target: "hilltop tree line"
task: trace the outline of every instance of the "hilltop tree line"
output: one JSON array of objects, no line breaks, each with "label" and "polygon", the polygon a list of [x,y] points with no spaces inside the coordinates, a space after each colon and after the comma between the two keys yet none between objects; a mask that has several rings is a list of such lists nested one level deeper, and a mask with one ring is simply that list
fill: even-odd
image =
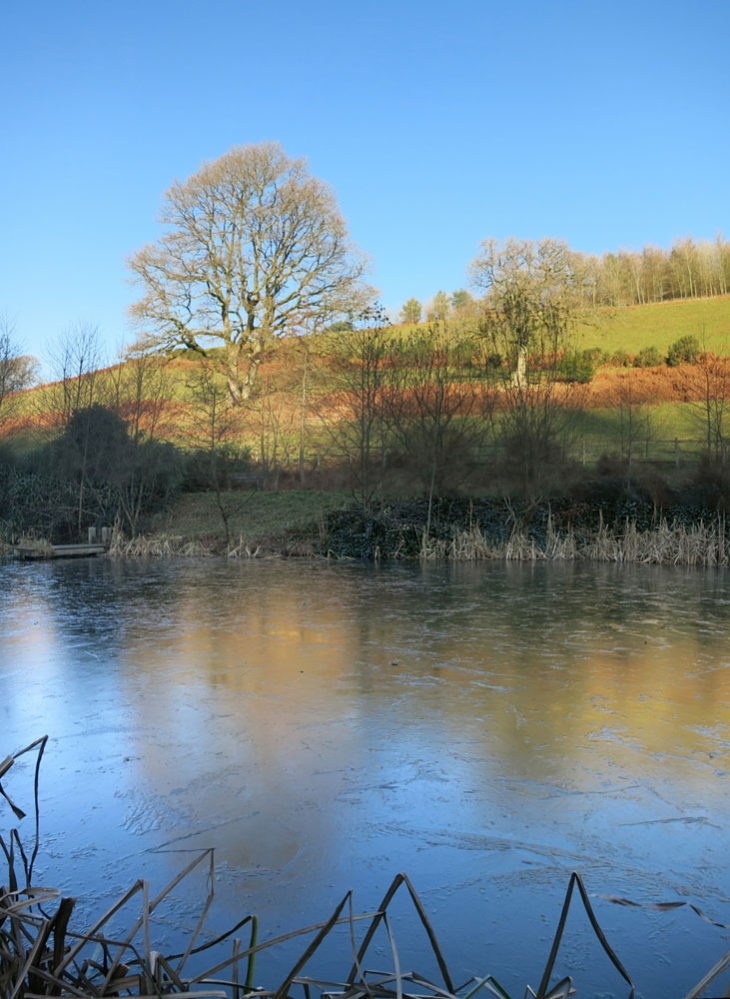
[{"label": "hilltop tree line", "polygon": [[[647,246],[640,251],[621,250],[616,253],[607,252],[600,256],[570,249],[566,242],[548,240],[562,256],[565,264],[564,280],[575,296],[586,308],[617,307],[658,303],[673,300],[711,297],[728,294],[730,290],[730,244],[719,234],[714,241],[694,239],[690,236],[675,240],[670,249]],[[400,309],[397,319],[404,324],[415,324],[425,321],[469,318],[479,309],[479,303],[471,292],[463,288],[449,294],[440,289],[430,300],[423,302],[414,297],[409,298]],[[488,255],[495,249],[507,249],[517,257],[530,252],[531,242],[511,239],[501,245],[491,239],[484,243],[482,251]]]}]

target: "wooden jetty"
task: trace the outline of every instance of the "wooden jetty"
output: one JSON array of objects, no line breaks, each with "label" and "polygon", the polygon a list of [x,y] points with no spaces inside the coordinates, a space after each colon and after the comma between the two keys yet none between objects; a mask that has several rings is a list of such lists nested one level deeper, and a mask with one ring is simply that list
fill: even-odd
[{"label": "wooden jetty", "polygon": [[78,557],[101,555],[108,551],[108,546],[101,544],[81,544],[47,545],[17,545],[12,548],[14,556],[23,560],[30,559],[44,559]]},{"label": "wooden jetty", "polygon": [[[82,557],[102,555],[108,551],[111,538],[111,529],[102,527],[99,533],[96,528],[89,528],[87,543],[53,544],[43,541],[34,542],[30,541],[13,546],[12,551],[13,555],[21,560]],[[99,534],[101,539],[96,539]]]}]

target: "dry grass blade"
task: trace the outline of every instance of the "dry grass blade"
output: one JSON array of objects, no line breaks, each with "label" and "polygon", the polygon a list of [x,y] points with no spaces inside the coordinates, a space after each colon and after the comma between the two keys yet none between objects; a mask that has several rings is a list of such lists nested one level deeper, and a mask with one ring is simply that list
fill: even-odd
[{"label": "dry grass blade", "polygon": [[[125,939],[119,946],[116,956],[112,961],[101,989],[101,993],[105,994],[116,972],[126,948],[130,946],[132,941],[151,913],[170,892],[201,863],[206,859],[212,860],[212,850],[206,850],[195,858],[150,902],[147,895],[148,889],[145,881],[140,880],[116,903],[104,915],[94,926],[87,936],[90,938],[95,937],[112,916],[118,912],[133,896],[141,891],[143,895],[143,904],[142,913],[132,926]],[[76,948],[72,948],[70,955],[74,958],[86,941],[80,941]],[[189,946],[178,969],[178,974],[192,947]],[[68,954],[63,966],[68,965]]]},{"label": "dry grass blade", "polygon": [[502,999],[510,999],[508,994],[494,978],[491,973],[478,980],[461,999],[470,999],[483,988]]},{"label": "dry grass blade", "polygon": [[405,884],[421,921],[427,933],[434,954],[437,960],[445,985],[450,992],[454,992],[454,986],[434,931],[417,894],[406,874],[400,872],[394,879],[387,891],[380,906],[367,931],[348,978],[348,985],[354,982],[358,966],[362,961],[379,924],[383,918],[389,904],[401,885]]},{"label": "dry grass blade", "polygon": [[[293,930],[262,942],[253,947],[242,952],[238,956],[239,960],[247,959],[251,956],[301,936],[306,936],[319,931],[329,925],[329,921],[310,925],[306,927]],[[208,980],[214,975],[231,965],[232,958],[228,957],[195,977],[186,979],[189,985]],[[253,918],[247,915],[240,923],[214,940],[195,949],[190,953],[198,954],[231,937],[243,925]],[[353,917],[355,921],[372,920],[377,913],[363,913]],[[349,917],[344,917],[337,920],[333,925],[341,925],[350,922]],[[263,996],[269,993],[256,990],[256,994]],[[270,995],[275,995],[278,990],[271,990]],[[181,955],[171,955],[170,960]]]},{"label": "dry grass blade", "polygon": [[724,930],[730,930],[730,925],[721,923],[714,920],[708,916],[698,907],[692,903],[679,900],[675,900],[667,902],[649,903],[639,903],[624,897],[620,897],[609,894],[601,894],[600,897],[619,905],[647,909],[662,911],[668,911],[683,907],[688,907],[697,915],[708,924]]},{"label": "dry grass blade", "polygon": [[565,977],[552,988],[543,999],[569,999],[569,997],[575,995],[576,991],[573,985],[571,977]]},{"label": "dry grass blade", "polygon": [[370,995],[364,972],[360,965],[358,958],[357,948],[355,936],[355,921],[354,916],[353,901],[350,897],[349,914],[350,943],[358,980],[362,983],[368,996]]},{"label": "dry grass blade", "polygon": [[[215,938],[189,951],[189,955],[196,955],[214,947],[227,940],[241,928],[250,922],[258,924],[258,916],[249,914],[229,929]],[[262,945],[258,948],[255,946],[257,935],[252,925],[252,940],[250,948],[243,952],[238,954],[239,959],[249,956],[257,949],[262,949],[282,939],[287,939],[306,931],[295,931],[283,938],[278,938]],[[167,955],[170,961],[179,959],[188,951]],[[219,970],[228,965],[231,961],[224,961],[214,970]]]},{"label": "dry grass blade", "polygon": [[[683,999],[698,999],[715,978],[730,966],[730,949],[723,956],[700,981]],[[722,994],[723,998],[730,996],[730,980]]]},{"label": "dry grass blade", "polygon": [[[599,896],[617,905],[660,911],[672,911],[679,908],[687,907],[708,924],[723,930],[729,930],[730,926],[712,919],[708,916],[697,906],[689,902],[678,900],[654,903],[639,903],[628,898],[615,896],[608,894]],[[698,999],[710,983],[730,965],[730,952],[729,950],[687,995],[684,999]],[[730,982],[722,995],[726,996],[730,995]]]},{"label": "dry grass blade", "polygon": [[635,987],[630,977],[607,941],[597,921],[581,878],[577,872],[573,872],[566,893],[560,918],[548,959],[537,994],[537,999],[548,999],[548,986],[560,945],[568,914],[574,886],[577,884],[584,907],[595,934],[608,957],[630,987],[629,999],[633,999],[635,992]]},{"label": "dry grass blade", "polygon": [[341,912],[353,893],[349,890],[333,912],[329,920],[323,925],[315,938],[306,949],[289,974],[280,986],[275,995],[275,999],[283,999],[292,981],[319,947],[322,942],[332,929],[339,922]]},{"label": "dry grass blade", "polygon": [[[11,890],[0,896],[0,904],[5,915],[16,915],[44,902],[53,901],[59,897],[59,892],[55,889],[39,888]],[[28,894],[27,898],[18,898],[23,894]],[[13,902],[9,902],[13,898],[17,899]]]},{"label": "dry grass blade", "polygon": [[[188,946],[181,959],[177,968],[177,974],[181,976],[184,965],[193,949],[203,927],[212,903],[214,895],[215,874],[214,865],[214,855],[211,849],[209,853],[208,893],[196,927],[188,942]],[[194,861],[187,870],[192,871],[197,864]],[[175,881],[161,897],[167,894],[177,882]]]},{"label": "dry grass blade", "polygon": [[386,911],[383,916],[383,920],[387,933],[391,949],[392,958],[393,958],[394,973],[396,984],[396,991],[397,999],[403,999],[403,989],[398,954],[391,926]]},{"label": "dry grass blade", "polygon": [[240,999],[239,977],[238,973],[240,948],[241,941],[237,937],[233,941],[232,966],[233,982],[232,999]]},{"label": "dry grass blade", "polygon": [[[30,863],[27,859],[16,830],[11,830],[11,846],[9,850],[0,836],[0,842],[10,866],[14,867],[11,857],[13,840],[17,842],[23,862],[26,879],[26,885],[30,885],[33,865],[39,849],[39,779],[40,767],[44,751],[49,737],[44,735],[21,750],[6,757],[0,765],[0,778],[6,774],[16,761],[23,755],[36,749],[38,750],[36,759],[34,779],[35,838]],[[6,800],[18,820],[24,819],[26,813],[13,802],[0,783],[0,795]]]},{"label": "dry grass blade", "polygon": [[29,973],[34,966],[38,963],[39,956],[42,955],[47,941],[51,931],[51,920],[45,920],[38,933],[35,940],[25,956],[25,963],[19,971],[14,986],[10,992],[10,999],[15,999],[24,988],[26,977],[31,985],[35,983],[37,976]]},{"label": "dry grass blade", "polygon": [[[101,929],[132,897],[142,890],[143,882],[139,880],[118,900],[112,905],[86,934],[75,934],[78,942],[66,952],[62,961],[54,968],[54,974],[59,978],[88,943],[96,940]],[[138,925],[129,937],[130,942],[137,930]],[[126,945],[120,944],[120,948]]]}]

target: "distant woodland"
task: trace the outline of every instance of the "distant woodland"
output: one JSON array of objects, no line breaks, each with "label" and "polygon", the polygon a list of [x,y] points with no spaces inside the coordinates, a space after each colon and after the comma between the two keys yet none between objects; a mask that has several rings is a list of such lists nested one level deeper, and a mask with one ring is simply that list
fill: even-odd
[{"label": "distant woodland", "polygon": [[690,236],[675,241],[669,250],[646,245],[641,251],[621,250],[616,253],[606,253],[600,257],[570,250],[575,285],[580,288],[584,299],[592,305],[617,307],[660,302],[669,300],[724,295],[730,291],[730,244],[719,234],[715,241],[695,240]]}]

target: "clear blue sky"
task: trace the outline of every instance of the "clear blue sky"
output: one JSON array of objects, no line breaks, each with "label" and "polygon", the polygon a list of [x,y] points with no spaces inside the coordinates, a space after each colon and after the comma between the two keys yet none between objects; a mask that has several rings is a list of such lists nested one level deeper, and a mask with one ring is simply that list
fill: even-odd
[{"label": "clear blue sky", "polygon": [[156,218],[165,189],[234,145],[277,139],[291,156],[307,156],[312,174],[332,184],[354,241],[373,258],[372,280],[393,312],[411,295],[421,299],[466,285],[466,269],[483,238],[554,236],[587,253],[671,243],[678,235],[713,238],[719,229],[730,239],[730,0],[553,0],[451,0],[280,1],[274,4],[236,0],[41,1],[31,4],[5,3],[1,15],[0,308],[14,317],[21,347],[44,360],[61,331],[80,320],[98,324],[111,355],[130,335],[125,311],[137,294],[127,280],[124,257],[161,234]]}]

